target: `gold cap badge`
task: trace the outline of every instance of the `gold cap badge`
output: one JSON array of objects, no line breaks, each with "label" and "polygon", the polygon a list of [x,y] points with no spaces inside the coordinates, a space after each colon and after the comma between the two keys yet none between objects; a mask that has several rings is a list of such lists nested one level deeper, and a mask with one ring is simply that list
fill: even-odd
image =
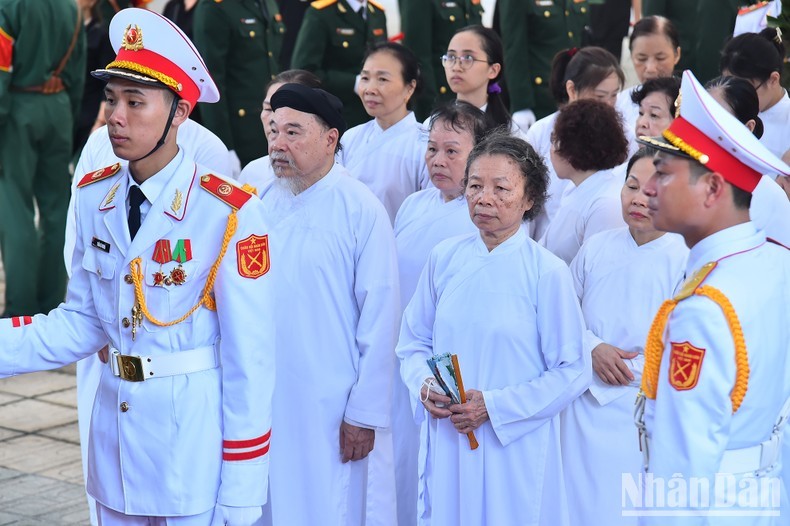
[{"label": "gold cap badge", "polygon": [[139,26],[135,25],[129,24],[124,31],[121,47],[126,50],[136,51],[144,49],[142,31]]}]

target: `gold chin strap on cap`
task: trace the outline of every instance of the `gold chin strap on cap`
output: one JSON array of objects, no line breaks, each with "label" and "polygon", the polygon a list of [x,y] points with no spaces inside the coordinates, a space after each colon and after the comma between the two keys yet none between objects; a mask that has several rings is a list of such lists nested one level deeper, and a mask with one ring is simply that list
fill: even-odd
[{"label": "gold chin strap on cap", "polygon": [[733,413],[737,412],[747,392],[750,371],[746,346],[742,328],[736,313],[729,299],[719,290],[714,287],[700,284],[715,267],[717,263],[713,262],[707,264],[690,279],[675,298],[664,301],[655,317],[649,332],[645,349],[645,363],[642,378],[641,391],[647,398],[655,399],[658,385],[660,367],[664,350],[663,336],[668,319],[670,315],[679,302],[693,295],[704,296],[715,302],[722,310],[733,338],[735,346],[736,375],[735,384],[730,394]]},{"label": "gold chin strap on cap", "polygon": [[169,322],[164,322],[154,318],[147,307],[142,288],[143,276],[140,256],[130,262],[130,267],[135,293],[136,301],[143,315],[154,325],[166,327],[175,325],[185,320],[203,305],[210,310],[216,310],[215,300],[211,295],[219,266],[227,250],[230,241],[237,229],[237,212],[235,208],[229,215],[219,255],[209,271],[200,301],[179,318]]}]

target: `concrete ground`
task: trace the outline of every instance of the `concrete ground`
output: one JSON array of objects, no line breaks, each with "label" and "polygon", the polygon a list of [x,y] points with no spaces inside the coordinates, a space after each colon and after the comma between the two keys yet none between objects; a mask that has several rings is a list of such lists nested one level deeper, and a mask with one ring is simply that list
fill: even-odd
[{"label": "concrete ground", "polygon": [[[0,525],[30,526],[81,525],[89,524],[88,506],[85,499],[77,422],[77,406],[75,365],[58,370],[19,376],[0,380]],[[3,309],[5,278],[0,265],[0,313]]]}]

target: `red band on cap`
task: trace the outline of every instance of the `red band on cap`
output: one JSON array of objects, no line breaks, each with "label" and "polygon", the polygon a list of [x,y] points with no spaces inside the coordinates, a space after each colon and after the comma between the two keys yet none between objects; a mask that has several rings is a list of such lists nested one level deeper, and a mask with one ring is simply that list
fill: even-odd
[{"label": "red band on cap", "polygon": [[[180,91],[171,86],[167,86],[185,100],[189,101],[194,107],[200,96],[200,90],[193,80],[178,66],[164,57],[156,53],[146,49],[134,51],[121,48],[117,52],[116,62],[132,62],[165,76],[173,79],[182,86]],[[144,70],[138,73],[145,74]]]},{"label": "red band on cap", "polygon": [[673,121],[668,130],[678,136],[691,147],[708,156],[708,162],[703,164],[708,168],[720,174],[729,182],[735,186],[750,193],[754,190],[763,175],[742,162],[728,151],[703,133],[682,117],[678,117]]}]

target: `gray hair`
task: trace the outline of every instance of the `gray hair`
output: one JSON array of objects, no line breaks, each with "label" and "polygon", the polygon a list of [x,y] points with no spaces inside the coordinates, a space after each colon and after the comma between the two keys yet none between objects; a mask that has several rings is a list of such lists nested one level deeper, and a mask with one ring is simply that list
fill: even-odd
[{"label": "gray hair", "polygon": [[498,129],[476,144],[468,157],[463,183],[465,189],[468,183],[470,167],[477,159],[484,156],[502,156],[515,163],[524,181],[525,196],[533,201],[533,205],[524,215],[523,220],[530,220],[540,214],[548,197],[547,193],[549,181],[548,170],[544,161],[529,143],[512,135],[506,130]]}]

